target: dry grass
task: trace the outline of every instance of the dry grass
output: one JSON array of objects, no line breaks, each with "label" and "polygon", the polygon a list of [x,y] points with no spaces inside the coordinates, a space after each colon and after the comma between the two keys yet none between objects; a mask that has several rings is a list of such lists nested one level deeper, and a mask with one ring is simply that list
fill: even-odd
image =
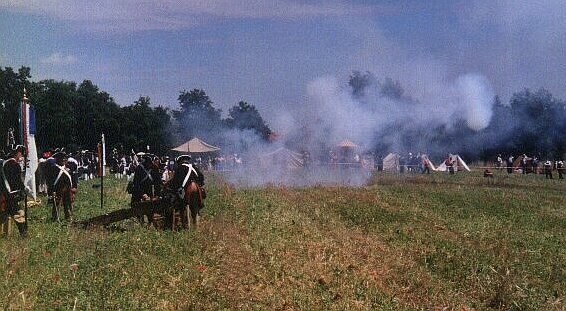
[{"label": "dry grass", "polygon": [[[441,175],[403,177],[391,175],[378,175],[365,187],[320,186],[305,188],[270,187],[238,189],[216,177],[209,184],[209,197],[198,232],[174,233],[157,231],[127,220],[108,230],[89,231],[77,230],[47,221],[48,210],[43,206],[32,210],[31,237],[24,241],[15,236],[0,240],[0,273],[4,290],[0,296],[0,305],[9,310],[34,309],[96,309],[183,310],[398,310],[402,309],[457,310],[480,309],[563,310],[566,284],[566,214],[565,183],[545,180],[539,176],[498,176],[492,181],[483,180],[479,174]],[[95,191],[85,182],[78,197],[77,218],[85,218],[100,213]],[[110,179],[107,210],[127,205],[128,197],[122,193],[123,183]]]}]

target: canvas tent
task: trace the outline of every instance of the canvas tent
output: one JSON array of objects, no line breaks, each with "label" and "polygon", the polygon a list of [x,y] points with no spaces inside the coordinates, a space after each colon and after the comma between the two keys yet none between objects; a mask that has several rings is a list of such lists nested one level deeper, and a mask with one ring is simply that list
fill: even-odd
[{"label": "canvas tent", "polygon": [[340,142],[336,145],[336,151],[337,161],[343,163],[351,163],[356,162],[355,159],[355,151],[359,146],[350,140],[347,139]]},{"label": "canvas tent", "polygon": [[357,148],[358,146],[350,140],[346,139],[337,144],[337,147],[342,148]]},{"label": "canvas tent", "polygon": [[[470,171],[469,167],[467,165],[464,161],[459,155],[455,154],[449,154],[448,158],[447,159],[452,163],[454,163],[454,171],[461,171],[465,170]],[[438,166],[436,170],[439,171],[446,171],[449,169],[448,168],[446,164],[446,160],[445,160]]]},{"label": "canvas tent", "polygon": [[196,137],[195,137],[190,140],[184,143],[177,147],[172,149],[174,151],[186,153],[204,153],[220,151],[220,148],[218,147],[213,146],[203,141]]},{"label": "canvas tent", "polygon": [[425,164],[427,164],[431,170],[435,171],[437,170],[430,159],[429,159],[427,155],[423,154],[422,156],[421,154],[421,163],[424,167]]},{"label": "canvas tent", "polygon": [[295,169],[300,168],[304,166],[302,154],[295,152],[283,147],[281,147],[273,151],[262,155],[261,154],[259,160],[261,167],[267,169],[271,167],[285,168],[290,169]]},{"label": "canvas tent", "polygon": [[399,172],[400,170],[400,165],[399,161],[400,159],[400,155],[395,153],[389,153],[383,160],[383,171],[388,172]]}]

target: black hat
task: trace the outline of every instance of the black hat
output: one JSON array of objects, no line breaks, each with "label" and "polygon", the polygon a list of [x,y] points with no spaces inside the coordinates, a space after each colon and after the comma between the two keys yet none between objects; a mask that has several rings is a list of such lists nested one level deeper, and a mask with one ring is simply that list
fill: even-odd
[{"label": "black hat", "polygon": [[22,145],[17,145],[9,152],[9,156],[14,156],[17,154],[15,153],[21,152],[23,156],[24,155],[26,154],[26,148]]},{"label": "black hat", "polygon": [[58,152],[54,154],[53,153],[53,158],[54,158],[58,161],[62,159],[67,159],[68,157],[68,156],[65,152],[59,151],[61,152]]},{"label": "black hat", "polygon": [[175,160],[176,160],[176,162],[180,163],[187,162],[191,160],[191,156],[189,155],[180,155],[182,156],[178,156]]},{"label": "black hat", "polygon": [[153,154],[140,152],[137,155],[140,159],[147,163],[148,162],[152,162],[154,158],[154,156]]}]

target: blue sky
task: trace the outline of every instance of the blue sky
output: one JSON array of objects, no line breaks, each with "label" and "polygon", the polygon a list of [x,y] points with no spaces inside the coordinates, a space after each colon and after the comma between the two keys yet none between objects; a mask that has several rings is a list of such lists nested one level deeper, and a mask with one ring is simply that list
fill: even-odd
[{"label": "blue sky", "polygon": [[433,103],[458,76],[470,73],[484,75],[497,93],[506,98],[525,87],[534,88],[544,87],[560,98],[566,98],[564,83],[566,76],[566,2],[561,0],[519,1],[456,0],[452,1],[295,1],[221,0],[199,1],[141,1],[31,0],[4,0],[0,5],[0,67],[31,66],[34,80],[49,78],[79,82],[88,78],[122,105],[132,104],[140,95],[151,97],[153,103],[176,108],[178,92],[184,89],[203,88],[219,108],[225,111],[241,99],[256,106],[275,128],[284,123],[286,111],[291,111],[305,103],[307,84],[320,77],[332,76],[345,83],[352,70],[371,71],[379,78],[390,77],[401,82],[410,96]]}]

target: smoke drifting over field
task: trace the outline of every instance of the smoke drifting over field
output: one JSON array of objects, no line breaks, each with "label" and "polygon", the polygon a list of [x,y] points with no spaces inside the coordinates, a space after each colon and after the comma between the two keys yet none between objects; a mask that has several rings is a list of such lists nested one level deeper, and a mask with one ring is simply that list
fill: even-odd
[{"label": "smoke drifting over field", "polygon": [[[432,96],[435,100],[428,103],[420,100],[402,96],[402,88],[393,96],[384,91],[386,86],[370,79],[369,83],[362,91],[358,90],[362,95],[356,96],[351,86],[341,83],[334,77],[321,77],[308,84],[307,91],[308,98],[306,104],[297,115],[296,123],[292,127],[300,130],[292,138],[303,137],[302,145],[317,148],[321,146],[328,148],[345,139],[350,139],[361,147],[360,151],[384,153],[391,152],[458,152],[458,150],[448,150],[440,143],[434,142],[432,138],[425,135],[433,129],[444,128],[448,131],[460,122],[465,121],[468,128],[474,131],[484,130],[489,124],[492,114],[494,94],[488,80],[480,74],[467,74],[437,89],[442,91]],[[308,150],[315,154],[320,150]]]},{"label": "smoke drifting over field", "polygon": [[[346,83],[341,83],[336,77],[326,76],[318,78],[308,84],[306,88],[306,101],[300,109],[292,112],[294,118],[288,118],[286,127],[293,130],[283,134],[282,139],[274,143],[262,143],[253,132],[233,131],[226,133],[225,137],[241,150],[240,154],[249,161],[253,161],[255,169],[248,173],[239,172],[236,181],[254,185],[272,183],[314,184],[322,182],[336,182],[361,185],[368,176],[351,170],[329,171],[325,165],[316,165],[316,163],[328,163],[329,154],[339,142],[348,139],[360,146],[353,151],[358,154],[371,153],[382,156],[390,152],[405,152],[442,154],[461,151],[446,148],[444,140],[436,141],[432,134],[440,128],[449,131],[463,121],[471,131],[481,131],[489,125],[492,116],[494,94],[488,80],[480,74],[466,74],[436,89],[443,90],[432,97],[437,99],[433,102],[424,102],[404,96],[399,84],[392,83],[390,79],[383,84],[368,76],[362,89],[355,89]],[[307,172],[303,172],[298,176],[289,169],[292,165],[288,163],[290,155],[284,153],[278,156],[268,155],[275,152],[279,147],[301,152],[295,157],[302,158],[306,151],[315,165]],[[386,91],[388,87],[398,88],[396,92]],[[460,146],[469,149],[475,146]],[[338,179],[335,175],[345,175]]]}]

